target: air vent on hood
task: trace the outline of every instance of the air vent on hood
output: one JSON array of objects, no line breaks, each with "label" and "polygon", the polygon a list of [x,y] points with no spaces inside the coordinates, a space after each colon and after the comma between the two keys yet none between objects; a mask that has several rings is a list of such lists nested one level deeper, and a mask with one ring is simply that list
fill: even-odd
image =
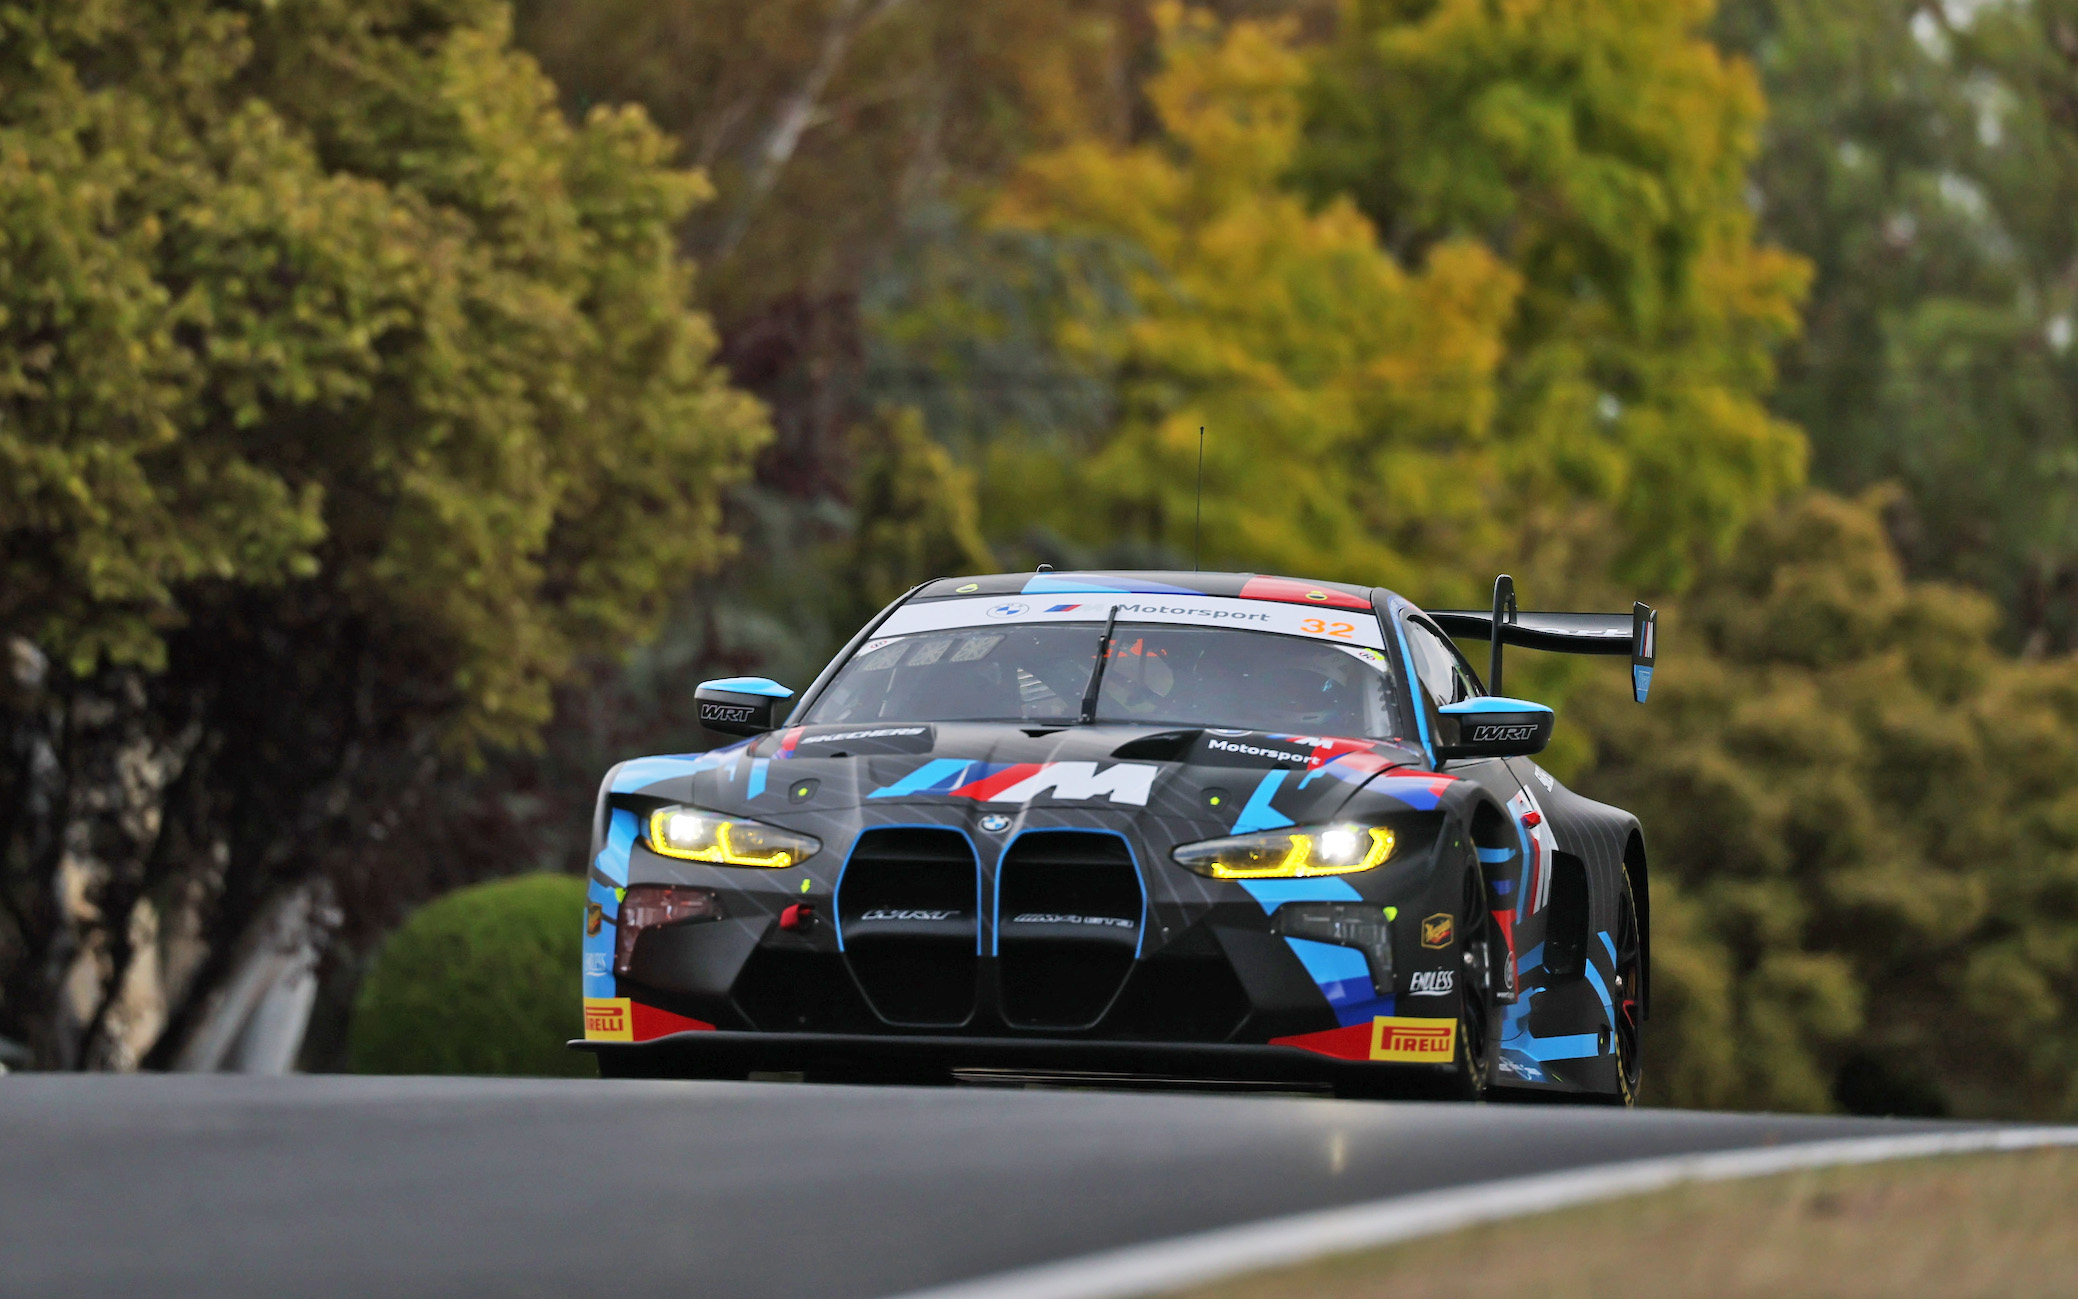
[{"label": "air vent on hood", "polygon": [[1202,732],[1195,730],[1184,730],[1158,733],[1134,738],[1122,744],[1112,751],[1111,757],[1120,760],[1136,760],[1162,762],[1182,761]]}]

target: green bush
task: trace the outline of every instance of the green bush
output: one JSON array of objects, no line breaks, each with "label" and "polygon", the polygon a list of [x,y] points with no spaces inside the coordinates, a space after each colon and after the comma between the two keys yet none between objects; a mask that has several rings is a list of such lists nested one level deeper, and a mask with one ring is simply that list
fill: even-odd
[{"label": "green bush", "polygon": [[1648,708],[1635,707],[1619,672],[1587,678],[1564,714],[1593,739],[1594,761],[1573,775],[1578,788],[1638,813],[1652,853],[1655,1007],[1648,1047],[1647,1097],[1683,1106],[2069,1120],[2078,1116],[2078,708],[2078,658],[2012,659],[1995,645],[1996,610],[1982,593],[1906,579],[1884,523],[1887,492],[1853,502],[1817,492],[1758,521],[1661,620],[1662,659]]},{"label": "green bush", "polygon": [[446,895],[415,912],[381,947],[361,988],[350,1033],[350,1059],[356,1073],[475,1074],[588,1076],[596,1072],[589,1056],[566,1048],[566,1041],[581,1036],[580,958],[585,882],[574,876],[536,874],[468,887]]}]

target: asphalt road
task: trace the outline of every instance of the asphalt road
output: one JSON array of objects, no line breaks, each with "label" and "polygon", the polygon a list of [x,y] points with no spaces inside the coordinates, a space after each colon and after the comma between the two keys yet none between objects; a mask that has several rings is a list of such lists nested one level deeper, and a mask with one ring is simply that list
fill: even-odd
[{"label": "asphalt road", "polygon": [[419,1296],[877,1296],[1207,1228],[1396,1194],[1623,1159],[1908,1130],[1883,1121],[1585,1109],[1355,1102],[1297,1097],[979,1089],[855,1088],[772,1083],[19,1075],[0,1078],[0,1295]]}]

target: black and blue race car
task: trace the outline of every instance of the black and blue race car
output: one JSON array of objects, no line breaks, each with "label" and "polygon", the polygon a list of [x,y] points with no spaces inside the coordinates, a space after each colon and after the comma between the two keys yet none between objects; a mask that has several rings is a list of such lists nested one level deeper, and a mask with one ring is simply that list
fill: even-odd
[{"label": "black and blue race car", "polygon": [[[957,1074],[1119,1077],[1331,1089],[1341,1095],[1522,1093],[1633,1101],[1648,999],[1649,883],[1644,839],[1633,815],[1574,794],[1533,760],[1552,734],[1551,709],[1499,694],[1503,645],[1628,657],[1641,703],[1653,671],[1655,614],[1641,603],[1625,614],[1521,612],[1504,576],[1491,610],[1426,612],[1385,590],[1256,574],[1043,571],[927,582],[882,611],[801,695],[762,677],[710,681],[697,690],[702,725],[744,740],[706,752],[623,761],[606,776],[597,801],[583,956],[585,1040],[606,1075],[949,1081]],[[1453,639],[1489,641],[1491,692]]]}]

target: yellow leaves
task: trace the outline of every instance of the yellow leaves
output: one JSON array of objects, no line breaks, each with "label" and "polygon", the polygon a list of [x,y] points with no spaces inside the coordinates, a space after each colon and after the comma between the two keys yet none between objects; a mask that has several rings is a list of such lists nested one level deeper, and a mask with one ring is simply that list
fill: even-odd
[{"label": "yellow leaves", "polygon": [[1723,549],[1741,523],[1802,482],[1802,435],[1769,416],[1761,400],[1773,376],[1768,350],[1792,334],[1810,269],[1799,259],[1755,245],[1745,188],[1763,107],[1753,69],[1720,53],[1704,30],[1713,6],[1700,0],[1442,0],[1429,6],[1362,9],[1321,63],[1299,176],[1314,194],[1351,193],[1400,248],[1423,249],[1453,238],[1478,237],[1524,276],[1500,371],[1503,398],[1497,413],[1502,509],[1541,520],[1526,530],[1509,565],[1548,589],[1571,581],[1577,529],[1610,536],[1603,561],[1626,586],[1679,590],[1698,559]]},{"label": "yellow leaves", "polygon": [[[1041,505],[1051,527],[1088,542],[1180,543],[1182,448],[1207,426],[1207,519],[1220,522],[1208,561],[1404,585],[1429,598],[1506,565],[1559,592],[1611,576],[1648,589],[1677,588],[1753,514],[1803,481],[1805,442],[1763,406],[1772,347],[1793,332],[1808,265],[1755,243],[1742,185],[1761,109],[1751,69],[1721,57],[1699,29],[1709,6],[1608,0],[1444,1],[1411,18],[1384,16],[1325,53],[1293,49],[1289,29],[1162,6],[1163,67],[1146,88],[1163,130],[1136,148],[1090,137],[1031,158],[1012,176],[993,214],[1002,227],[1123,242],[1147,258],[1132,285],[1136,313],[1079,315],[1053,341],[1093,371],[1118,373],[1122,422],[1096,457],[1103,477],[1074,493],[1092,508],[1079,517]],[[1275,493],[1276,510],[1240,512],[1226,506],[1243,480]],[[1312,185],[1311,204],[1285,188],[1295,174]]]},{"label": "yellow leaves", "polygon": [[1272,190],[1294,154],[1301,124],[1301,109],[1297,93],[1309,73],[1303,58],[1289,46],[1292,24],[1237,23],[1224,32],[1217,20],[1203,10],[1186,10],[1178,0],[1165,0],[1154,12],[1166,55],[1164,69],[1148,86],[1148,95],[1172,143],[1186,152],[1194,164],[1187,173],[1190,199],[1211,208],[1227,206],[1248,193]]},{"label": "yellow leaves", "polygon": [[919,414],[911,409],[886,410],[853,433],[853,448],[859,463],[852,500],[856,524],[837,567],[837,590],[849,623],[862,623],[918,582],[941,576],[992,571],[996,564],[982,536],[972,472],[957,465],[943,446],[930,437]]},{"label": "yellow leaves", "polygon": [[[1122,376],[1123,422],[1085,464],[1058,469],[1050,499],[991,488],[992,516],[1006,532],[1034,514],[1065,535],[1100,544],[1135,538],[1180,551],[1189,546],[1198,427],[1206,427],[1205,563],[1372,581],[1413,577],[1415,566],[1485,531],[1484,475],[1472,458],[1497,408],[1493,380],[1519,280],[1486,249],[1470,241],[1445,243],[1412,275],[1380,247],[1373,226],[1345,199],[1313,209],[1278,185],[1300,146],[1301,94],[1310,70],[1279,28],[1241,22],[1226,28],[1172,4],[1160,10],[1165,65],[1147,89],[1165,128],[1161,141],[1130,148],[1085,139],[1029,159],[1008,184],[993,216],[1001,227],[1124,241],[1146,258],[1132,285],[1137,310],[1117,319],[1083,315],[1062,330],[1055,342]],[[989,474],[1028,484],[1048,450],[994,449]]]}]

